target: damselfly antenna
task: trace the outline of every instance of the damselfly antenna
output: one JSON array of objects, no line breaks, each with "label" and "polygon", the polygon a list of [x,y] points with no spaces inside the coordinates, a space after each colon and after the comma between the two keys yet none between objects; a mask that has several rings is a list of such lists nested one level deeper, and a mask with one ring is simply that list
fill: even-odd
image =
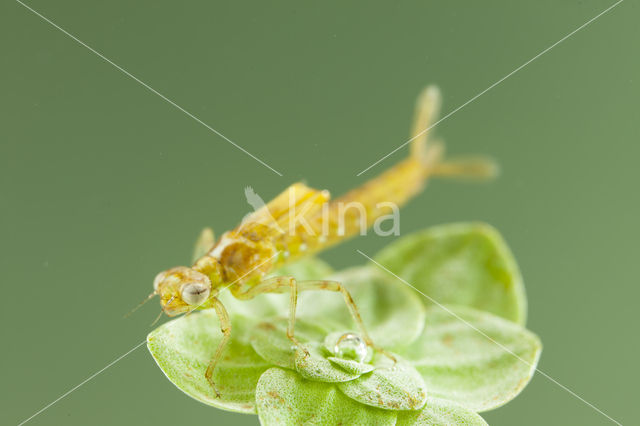
[{"label": "damselfly antenna", "polygon": [[[160,313],[158,315],[155,319],[150,325],[152,327],[159,321],[162,316],[163,312],[164,314],[164,309],[161,309]],[[167,303],[167,305],[171,304],[171,303],[175,298],[175,296],[172,296]],[[146,303],[146,300],[145,301]]]},{"label": "damselfly antenna", "polygon": [[158,315],[150,325],[150,327],[152,327],[159,321],[162,316],[164,312],[162,309]]},{"label": "damselfly antenna", "polygon": [[127,318],[128,317],[142,306],[148,301],[158,294],[156,293],[158,292],[154,291],[135,307],[133,309],[123,316],[123,318]]}]

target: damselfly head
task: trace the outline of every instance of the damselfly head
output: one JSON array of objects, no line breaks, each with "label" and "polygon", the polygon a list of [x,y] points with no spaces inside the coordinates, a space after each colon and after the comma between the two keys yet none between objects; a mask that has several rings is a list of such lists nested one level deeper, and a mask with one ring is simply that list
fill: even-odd
[{"label": "damselfly head", "polygon": [[207,300],[211,292],[211,284],[210,280],[206,275],[191,268],[181,266],[170,269],[157,275],[154,281],[154,292],[160,295],[161,305],[164,312],[170,316],[174,316],[194,310],[203,305]]}]

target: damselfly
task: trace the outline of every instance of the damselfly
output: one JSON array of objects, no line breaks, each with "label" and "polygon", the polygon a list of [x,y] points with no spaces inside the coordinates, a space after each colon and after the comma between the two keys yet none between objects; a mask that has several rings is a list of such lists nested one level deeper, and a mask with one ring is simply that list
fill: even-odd
[{"label": "damselfly", "polygon": [[[238,227],[223,234],[216,242],[210,229],[204,231],[199,242],[199,247],[206,247],[192,266],[179,266],[157,274],[154,283],[154,292],[148,297],[159,296],[163,312],[170,316],[187,313],[197,309],[216,309],[223,337],[211,359],[205,374],[217,395],[213,373],[230,337],[231,325],[227,311],[217,296],[227,287],[235,298],[243,300],[251,299],[263,293],[290,293],[290,304],[287,337],[297,346],[305,350],[295,336],[295,321],[298,292],[319,289],[341,293],[366,345],[381,351],[371,340],[353,299],[342,283],[328,280],[299,281],[290,276],[267,277],[271,272],[288,263],[322,250],[357,234],[373,224],[375,220],[388,214],[421,191],[429,176],[455,176],[485,178],[495,174],[494,164],[486,158],[477,157],[448,161],[443,160],[443,144],[428,137],[440,105],[439,91],[434,87],[427,87],[418,98],[410,148],[410,156],[384,173],[331,202],[329,192],[310,188],[301,183],[295,183],[274,199],[245,218]],[[355,203],[363,207],[345,212],[344,205]]]}]

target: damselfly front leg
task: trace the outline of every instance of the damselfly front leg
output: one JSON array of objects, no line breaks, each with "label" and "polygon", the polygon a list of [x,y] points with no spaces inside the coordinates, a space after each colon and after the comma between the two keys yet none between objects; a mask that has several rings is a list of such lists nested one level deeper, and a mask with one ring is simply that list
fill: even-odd
[{"label": "damselfly front leg", "polygon": [[232,287],[231,291],[234,297],[240,300],[247,300],[252,299],[257,296],[264,293],[281,293],[290,292],[289,318],[289,322],[286,335],[295,345],[308,354],[308,352],[295,337],[294,333],[295,317],[297,304],[298,288],[298,282],[294,277],[281,276],[267,279],[243,291],[239,287],[235,288]]},{"label": "damselfly front leg", "polygon": [[213,357],[210,361],[207,369],[205,373],[205,376],[207,380],[211,385],[217,397],[221,397],[213,379],[213,373],[217,365],[223,354],[231,335],[231,322],[224,306],[217,298],[212,298],[211,302],[215,310],[219,320],[220,325],[220,329],[223,335],[222,339],[219,343],[215,353]]}]

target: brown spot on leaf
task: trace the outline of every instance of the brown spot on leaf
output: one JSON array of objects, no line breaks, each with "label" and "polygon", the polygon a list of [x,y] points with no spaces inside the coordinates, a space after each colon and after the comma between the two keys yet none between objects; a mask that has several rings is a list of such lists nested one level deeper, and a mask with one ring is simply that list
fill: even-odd
[{"label": "brown spot on leaf", "polygon": [[280,403],[282,404],[286,401],[279,395],[280,394],[276,391],[273,390],[266,393],[271,397],[271,398],[276,400]]},{"label": "brown spot on leaf", "polygon": [[449,347],[451,347],[453,344],[454,339],[452,335],[448,334],[447,334],[443,336],[442,341],[443,344]]},{"label": "brown spot on leaf", "polygon": [[276,330],[276,327],[271,323],[265,322],[258,324],[258,327],[265,330],[270,331]]}]

